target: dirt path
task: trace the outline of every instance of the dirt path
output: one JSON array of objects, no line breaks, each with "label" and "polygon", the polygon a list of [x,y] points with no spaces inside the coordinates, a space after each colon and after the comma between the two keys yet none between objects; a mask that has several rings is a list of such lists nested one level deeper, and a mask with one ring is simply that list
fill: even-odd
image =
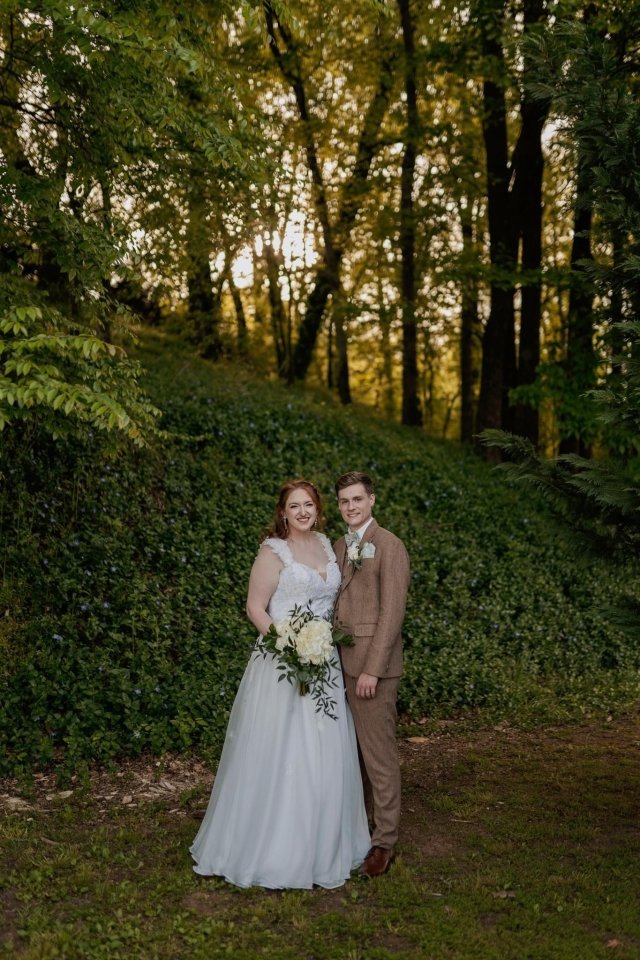
[{"label": "dirt path", "polygon": [[[465,836],[464,817],[453,818],[445,813],[439,818],[429,809],[429,829],[425,838],[423,805],[435,792],[458,794],[481,777],[500,791],[505,788],[504,771],[516,758],[526,755],[558,764],[570,762],[576,751],[634,757],[640,762],[640,712],[614,721],[589,722],[582,725],[553,726],[524,731],[502,724],[486,729],[464,732],[454,721],[443,721],[423,735],[398,738],[403,780],[403,844],[422,849],[427,855],[449,852],[457,835]],[[47,810],[78,793],[88,793],[95,802],[96,817],[99,822],[108,821],[113,809],[124,806],[132,808],[151,802],[170,804],[167,812],[180,817],[195,817],[202,802],[202,791],[211,785],[214,777],[208,765],[196,758],[168,755],[160,759],[123,760],[115,771],[97,768],[90,772],[88,781],[73,777],[65,789],[59,788],[54,773],[35,773],[32,789],[26,790],[14,779],[0,780],[0,812],[28,815]]]},{"label": "dirt path", "polygon": [[471,731],[451,722],[415,728],[425,733],[399,739],[403,778],[403,815],[397,861],[384,881],[365,884],[355,879],[335,890],[292,891],[238,890],[217,879],[194,877],[187,850],[202,817],[213,778],[208,766],[196,759],[175,756],[123,762],[113,770],[96,770],[60,789],[53,774],[35,774],[32,790],[21,790],[18,781],[0,781],[0,894],[0,957],[65,960],[219,960],[258,960],[266,955],[278,960],[364,960],[402,956],[408,960],[602,960],[638,960],[640,950],[640,712],[621,719],[523,731],[503,725]]}]

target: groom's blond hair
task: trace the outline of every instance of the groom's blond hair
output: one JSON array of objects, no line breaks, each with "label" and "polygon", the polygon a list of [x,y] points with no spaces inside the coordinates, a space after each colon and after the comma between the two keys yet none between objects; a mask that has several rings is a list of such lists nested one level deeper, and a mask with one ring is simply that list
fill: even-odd
[{"label": "groom's blond hair", "polygon": [[355,484],[362,484],[370,497],[374,492],[374,485],[372,479],[365,473],[356,471],[352,471],[346,473],[339,477],[335,484],[336,497],[342,489]]}]

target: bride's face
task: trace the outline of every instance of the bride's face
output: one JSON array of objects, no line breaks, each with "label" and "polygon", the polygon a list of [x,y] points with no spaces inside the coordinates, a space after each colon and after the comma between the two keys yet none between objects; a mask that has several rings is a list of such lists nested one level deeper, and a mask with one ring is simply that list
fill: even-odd
[{"label": "bride's face", "polygon": [[303,489],[293,490],[287,499],[284,511],[284,515],[288,524],[288,528],[290,532],[307,532],[311,530],[318,514],[314,501],[308,492]]}]

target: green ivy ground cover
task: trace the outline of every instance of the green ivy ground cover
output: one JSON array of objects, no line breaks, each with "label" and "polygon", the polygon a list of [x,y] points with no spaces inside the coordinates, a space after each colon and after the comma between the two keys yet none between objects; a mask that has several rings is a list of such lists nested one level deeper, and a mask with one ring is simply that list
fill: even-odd
[{"label": "green ivy ground cover", "polygon": [[148,333],[140,351],[153,401],[164,411],[163,428],[199,439],[164,439],[152,450],[130,450],[117,454],[96,436],[89,447],[27,433],[4,435],[0,455],[0,551],[2,558],[0,657],[0,773],[14,773],[54,760],[67,772],[90,759],[194,747],[215,758],[254,633],[243,614],[248,573],[282,479],[303,474],[316,481],[328,499],[328,533],[335,537],[342,531],[332,495],[333,478],[347,469],[365,469],[377,478],[377,518],[406,541],[412,559],[413,579],[405,632],[407,655],[400,705],[409,718],[476,712],[521,723],[572,718],[622,709],[639,696],[639,655],[630,641],[603,621],[597,610],[622,590],[631,589],[628,574],[605,560],[577,553],[530,491],[512,487],[469,450],[381,421],[366,412],[340,408],[329,396],[262,382],[235,366],[215,366],[194,358],[179,341]]}]

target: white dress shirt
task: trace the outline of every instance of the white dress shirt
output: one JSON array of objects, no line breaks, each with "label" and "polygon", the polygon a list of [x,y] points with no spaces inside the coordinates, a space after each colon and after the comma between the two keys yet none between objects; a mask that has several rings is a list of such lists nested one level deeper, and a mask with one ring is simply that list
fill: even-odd
[{"label": "white dress shirt", "polygon": [[354,531],[349,530],[349,532],[354,533],[358,536],[359,540],[362,540],[365,532],[373,520],[373,516],[371,516],[361,527]]}]

